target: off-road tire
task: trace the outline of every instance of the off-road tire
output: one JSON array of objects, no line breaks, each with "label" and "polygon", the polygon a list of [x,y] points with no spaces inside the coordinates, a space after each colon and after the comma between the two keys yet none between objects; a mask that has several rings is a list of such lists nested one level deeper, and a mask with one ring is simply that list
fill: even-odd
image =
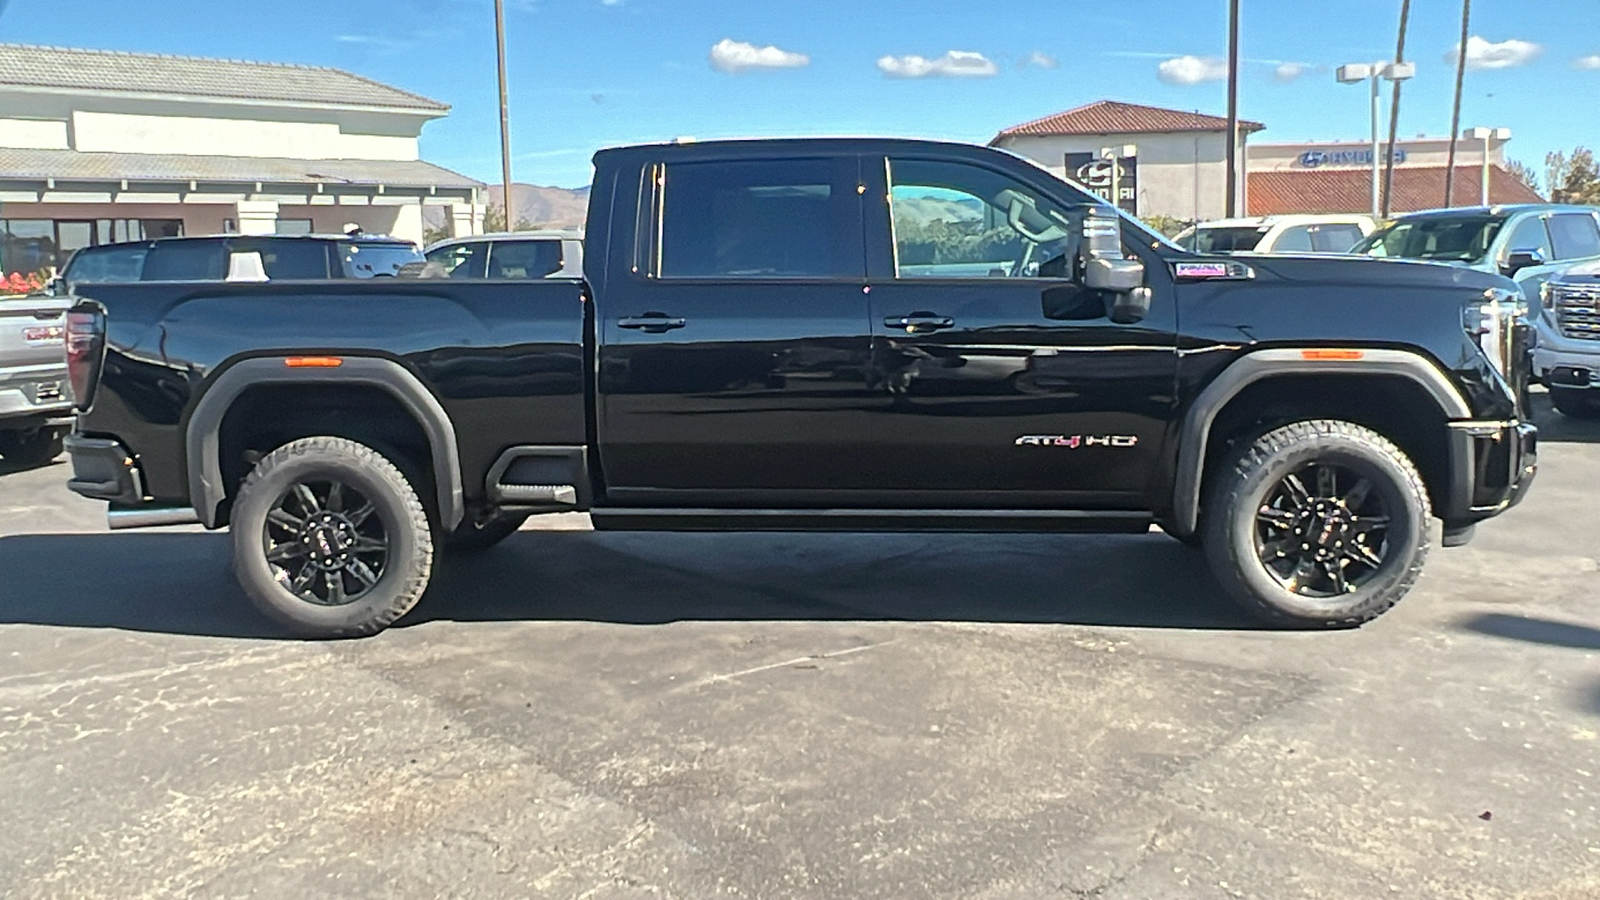
[{"label": "off-road tire", "polygon": [[[1249,612],[1275,627],[1313,629],[1357,627],[1386,612],[1413,587],[1422,570],[1430,545],[1431,509],[1426,488],[1412,461],[1395,444],[1370,429],[1344,421],[1314,420],[1292,423],[1272,430],[1234,453],[1208,481],[1202,531],[1210,568],[1224,589]],[[1388,512],[1389,521],[1382,552],[1382,562],[1353,593],[1314,599],[1291,590],[1268,570],[1257,544],[1258,514],[1290,475],[1303,470],[1308,463],[1347,469],[1368,480]]]},{"label": "off-road tire", "polygon": [[1581,419],[1600,419],[1600,392],[1592,389],[1579,389],[1554,387],[1550,389],[1552,403],[1557,411],[1567,417]]},{"label": "off-road tire", "polygon": [[452,555],[471,555],[483,552],[499,544],[519,530],[528,517],[525,513],[500,516],[480,525],[470,519],[466,520],[451,534],[444,541],[445,550]]},{"label": "off-road tire", "polygon": [[[231,517],[234,574],[245,592],[263,613],[301,638],[326,639],[367,636],[382,631],[413,608],[429,584],[434,555],[433,539],[427,514],[413,487],[394,463],[370,447],[342,438],[325,436],[301,439],[280,447],[261,459],[246,479],[233,506]],[[277,578],[267,558],[266,519],[295,485],[335,479],[360,493],[373,506],[390,546],[377,582],[358,599],[342,606],[320,606],[299,597]]]},{"label": "off-road tire", "polygon": [[55,427],[42,427],[33,429],[0,431],[0,456],[17,466],[28,467],[45,466],[63,454],[66,430]]}]

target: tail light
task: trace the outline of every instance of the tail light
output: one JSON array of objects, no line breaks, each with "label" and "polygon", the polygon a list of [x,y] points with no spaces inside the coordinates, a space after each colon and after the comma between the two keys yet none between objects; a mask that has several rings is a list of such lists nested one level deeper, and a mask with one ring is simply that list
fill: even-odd
[{"label": "tail light", "polygon": [[72,308],[67,314],[66,343],[68,369],[77,409],[86,413],[92,406],[94,392],[100,377],[105,351],[105,311],[99,304],[84,302]]}]

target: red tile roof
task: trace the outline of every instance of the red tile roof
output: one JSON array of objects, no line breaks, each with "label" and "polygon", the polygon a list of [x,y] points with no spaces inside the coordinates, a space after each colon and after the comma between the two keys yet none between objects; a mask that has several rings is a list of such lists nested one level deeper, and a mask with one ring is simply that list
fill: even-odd
[{"label": "red tile roof", "polygon": [[[1005,137],[1028,136],[1122,134],[1181,132],[1226,132],[1227,120],[1221,117],[1114,101],[1103,100],[1039,119],[1006,128],[998,134],[991,144]],[[1241,120],[1241,129],[1248,133],[1262,130],[1264,126],[1259,123]]]},{"label": "red tile roof", "polygon": [[[1371,205],[1371,174],[1369,169],[1319,169],[1315,170],[1278,170],[1251,172],[1248,176],[1248,214],[1253,216],[1283,214],[1353,213],[1369,211]],[[1397,167],[1394,172],[1391,208],[1396,213],[1438,208],[1444,206],[1445,166],[1432,167]],[[1490,204],[1541,203],[1545,200],[1501,167],[1491,167]],[[1481,195],[1481,166],[1457,166],[1454,175],[1454,202],[1458,205],[1477,205]]]}]

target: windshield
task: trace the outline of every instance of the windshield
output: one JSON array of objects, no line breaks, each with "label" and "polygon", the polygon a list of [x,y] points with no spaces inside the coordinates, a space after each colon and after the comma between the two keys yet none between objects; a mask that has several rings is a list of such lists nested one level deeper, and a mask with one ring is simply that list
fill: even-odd
[{"label": "windshield", "polygon": [[1197,253],[1221,253],[1246,252],[1254,250],[1265,235],[1265,231],[1258,226],[1240,226],[1236,227],[1202,227],[1184,239],[1183,246]]},{"label": "windshield", "polygon": [[1506,220],[1503,216],[1474,216],[1470,217],[1429,218],[1400,221],[1357,244],[1351,252],[1378,257],[1476,263],[1484,258]]},{"label": "windshield", "polygon": [[409,244],[365,243],[343,243],[340,248],[345,277],[352,278],[394,277],[399,275],[401,268],[409,264],[425,262],[425,258],[417,248]]}]

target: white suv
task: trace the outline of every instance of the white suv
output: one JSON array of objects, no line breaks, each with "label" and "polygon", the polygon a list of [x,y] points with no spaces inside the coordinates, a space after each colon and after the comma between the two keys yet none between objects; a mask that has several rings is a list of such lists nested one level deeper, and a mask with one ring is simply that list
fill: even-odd
[{"label": "white suv", "polygon": [[1181,246],[1197,253],[1348,253],[1357,243],[1378,229],[1372,217],[1361,215],[1283,215],[1260,217],[1225,219],[1202,223],[1179,234],[1175,241]]}]

